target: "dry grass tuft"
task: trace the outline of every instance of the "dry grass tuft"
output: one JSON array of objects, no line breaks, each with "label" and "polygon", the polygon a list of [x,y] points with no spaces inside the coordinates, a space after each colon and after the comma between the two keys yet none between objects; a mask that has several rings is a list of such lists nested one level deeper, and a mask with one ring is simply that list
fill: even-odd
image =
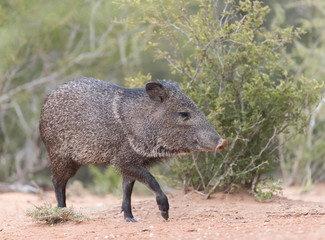
[{"label": "dry grass tuft", "polygon": [[32,218],[32,221],[37,222],[46,222],[46,223],[51,225],[63,222],[73,221],[74,222],[80,222],[84,220],[89,220],[89,218],[85,216],[81,213],[74,210],[72,206],[67,208],[63,208],[53,207],[48,203],[44,203],[43,205],[39,206],[35,205],[33,209],[31,209],[27,210],[26,215],[27,216]]}]

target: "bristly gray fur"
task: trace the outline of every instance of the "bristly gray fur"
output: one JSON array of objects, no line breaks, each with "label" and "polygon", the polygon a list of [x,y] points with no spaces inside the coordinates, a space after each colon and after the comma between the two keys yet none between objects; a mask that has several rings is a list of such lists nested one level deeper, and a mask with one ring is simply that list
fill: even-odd
[{"label": "bristly gray fur", "polygon": [[[95,79],[89,78],[83,78],[70,81],[51,92],[45,102],[41,113],[40,128],[41,136],[49,153],[51,160],[58,158],[76,162],[80,164],[91,164],[100,165],[113,164],[122,170],[124,165],[137,161],[141,164],[149,165],[155,162],[154,157],[158,161],[162,158],[188,154],[192,151],[198,151],[210,142],[216,146],[217,142],[215,131],[207,121],[190,98],[182,93],[180,87],[172,82],[157,81],[168,90],[168,97],[164,105],[151,100],[146,93],[145,89],[128,89]],[[190,112],[191,116],[190,120],[183,122],[177,114],[179,112]],[[53,165],[54,169],[59,166]]]},{"label": "bristly gray fur", "polygon": [[[49,155],[55,187],[61,189],[57,196],[65,196],[65,186],[67,181],[74,175],[81,165],[87,164],[102,165],[113,165],[120,170],[124,178],[133,179],[147,183],[143,178],[151,178],[150,173],[142,172],[141,167],[147,168],[153,164],[160,161],[164,158],[188,154],[194,151],[214,151],[221,138],[205,118],[191,99],[184,94],[177,83],[160,81],[148,83],[145,88],[123,88],[106,82],[91,78],[82,78],[67,82],[51,92],[46,99],[42,108],[39,127],[41,136]],[[131,185],[126,184],[126,188],[132,191],[132,181],[128,180]],[[62,197],[61,205],[65,207],[65,197]],[[132,168],[137,168],[139,172],[133,173]]]}]

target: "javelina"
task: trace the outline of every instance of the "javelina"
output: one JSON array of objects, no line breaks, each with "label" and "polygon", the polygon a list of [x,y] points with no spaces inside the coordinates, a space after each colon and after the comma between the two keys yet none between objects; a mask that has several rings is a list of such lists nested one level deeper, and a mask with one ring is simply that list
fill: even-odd
[{"label": "javelina", "polygon": [[121,172],[123,180],[123,194],[122,209],[126,221],[135,222],[131,209],[131,193],[136,180],[144,184],[155,193],[158,206],[164,219],[168,219],[169,204],[166,196],[155,179],[147,169],[153,164],[166,158],[184,155],[196,151],[221,151],[227,144],[212,127],[190,98],[183,94],[178,84],[160,81],[146,83],[145,88],[134,89],[124,88],[92,78],[83,78],[70,81],[60,86],[49,94],[44,103],[40,118],[40,133],[49,155],[52,172],[52,179],[58,204],[58,207],[66,207],[66,198],[65,194],[67,181],[76,173],[80,166],[85,164],[104,165],[112,164]]}]

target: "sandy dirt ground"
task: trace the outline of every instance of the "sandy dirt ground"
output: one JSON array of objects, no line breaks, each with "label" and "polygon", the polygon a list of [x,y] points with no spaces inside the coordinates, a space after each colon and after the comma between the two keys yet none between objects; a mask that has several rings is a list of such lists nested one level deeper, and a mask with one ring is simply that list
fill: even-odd
[{"label": "sandy dirt ground", "polygon": [[280,239],[325,239],[325,185],[318,185],[309,194],[300,195],[298,187],[285,189],[283,196],[276,196],[270,201],[262,203],[255,201],[253,197],[245,193],[230,194],[218,193],[208,200],[197,194],[192,192],[185,195],[180,192],[169,195],[170,211],[170,219],[166,222],[161,217],[153,196],[147,197],[132,197],[134,217],[140,222],[134,223],[125,223],[120,209],[121,199],[111,195],[100,197],[87,194],[81,197],[71,196],[66,203],[91,218],[80,223],[69,222],[50,226],[44,223],[34,223],[25,215],[27,209],[31,209],[35,205],[41,205],[45,202],[55,205],[54,192],[47,192],[42,200],[38,195],[18,193],[10,193],[0,194],[0,240],[25,239],[94,239],[162,239],[166,240],[175,239],[267,239],[275,240]]}]

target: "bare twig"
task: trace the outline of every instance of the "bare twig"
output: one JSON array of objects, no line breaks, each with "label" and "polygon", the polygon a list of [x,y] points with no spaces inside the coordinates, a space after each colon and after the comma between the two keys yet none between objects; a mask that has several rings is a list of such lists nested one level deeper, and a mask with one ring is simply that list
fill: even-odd
[{"label": "bare twig", "polygon": [[191,81],[189,81],[186,87],[186,90],[190,89],[189,88],[193,83],[196,79],[198,72],[199,74],[200,67],[203,61],[203,58],[199,58],[198,56],[197,60],[197,64],[195,72],[193,76],[191,75],[188,76],[191,78]]},{"label": "bare twig", "polygon": [[192,38],[183,30],[181,28],[170,22],[168,22],[168,24],[180,32],[188,38],[188,40],[192,41]]},{"label": "bare twig", "polygon": [[15,104],[14,107],[15,111],[22,126],[25,132],[28,132],[29,128],[30,129],[29,125],[26,120],[23,114],[19,105],[17,104]]},{"label": "bare twig", "polygon": [[77,24],[73,25],[72,30],[70,34],[68,43],[67,44],[67,48],[66,46],[67,51],[63,54],[65,54],[65,56],[69,53],[71,49],[74,44],[74,42],[76,38],[78,32],[80,28],[80,25],[75,25]]},{"label": "bare twig", "polygon": [[106,30],[102,35],[98,41],[99,46],[100,45],[103,45],[108,36],[112,31],[114,27],[117,24],[113,22],[109,24]]},{"label": "bare twig", "polygon": [[98,0],[95,4],[93,8],[92,9],[90,18],[89,27],[89,32],[90,46],[90,50],[93,51],[95,47],[96,41],[95,31],[94,22],[94,17],[96,13],[97,10],[101,4],[102,0]]},{"label": "bare twig", "polygon": [[256,157],[255,155],[254,157],[244,170],[239,174],[242,175],[255,170],[256,169],[257,169],[263,165],[267,165],[268,163],[268,161],[267,160],[252,168],[250,168],[255,162],[256,160],[260,158],[265,151],[265,150],[269,148],[269,144],[270,145],[273,140],[274,142],[274,140],[277,135],[277,129],[278,128],[274,127],[274,131],[272,136],[264,147],[259,153]]},{"label": "bare twig", "polygon": [[231,163],[229,167],[228,168],[228,169],[224,174],[220,176],[218,180],[210,190],[208,194],[206,194],[206,198],[207,200],[219,185],[224,178],[229,175],[230,171],[232,171],[232,167],[234,164],[235,163]]},{"label": "bare twig", "polygon": [[323,97],[321,101],[320,101],[318,105],[315,109],[311,116],[310,125],[309,123],[307,138],[307,144],[308,148],[311,148],[312,144],[312,135],[314,128],[316,124],[316,117],[318,114],[320,110],[325,103],[325,97]]},{"label": "bare twig", "polygon": [[206,197],[206,194],[203,193],[199,191],[195,190],[194,189],[194,193],[196,193],[202,196]]},{"label": "bare twig", "polygon": [[60,74],[59,72],[55,72],[50,75],[45,77],[43,77],[39,78],[27,83],[20,85],[4,94],[1,96],[0,97],[0,103],[3,102],[10,100],[12,96],[24,90],[31,90],[38,86],[50,81],[51,81],[59,76]]},{"label": "bare twig", "polygon": [[[197,159],[198,153],[192,153],[192,156],[193,162],[197,172],[199,175],[201,182],[202,185],[205,191],[206,187],[206,186],[204,182],[204,179],[198,167],[197,163]],[[197,156],[194,155],[197,154]]]},{"label": "bare twig", "polygon": [[274,127],[274,132],[272,136],[269,140],[267,144],[265,146],[260,152],[258,155],[258,157],[259,159],[264,152],[269,146],[272,141],[274,140],[277,135],[277,129],[278,128]]},{"label": "bare twig", "polygon": [[219,21],[219,27],[221,30],[224,23],[223,20],[225,18],[227,9],[230,2],[229,0],[226,2],[228,3],[226,3],[224,8],[223,11],[221,19]]},{"label": "bare twig", "polygon": [[255,170],[260,168],[260,167],[264,165],[268,165],[269,164],[267,160],[266,160],[262,162],[256,166],[247,170],[243,171],[237,174],[239,175],[243,175],[249,173],[247,172],[251,172]]}]

